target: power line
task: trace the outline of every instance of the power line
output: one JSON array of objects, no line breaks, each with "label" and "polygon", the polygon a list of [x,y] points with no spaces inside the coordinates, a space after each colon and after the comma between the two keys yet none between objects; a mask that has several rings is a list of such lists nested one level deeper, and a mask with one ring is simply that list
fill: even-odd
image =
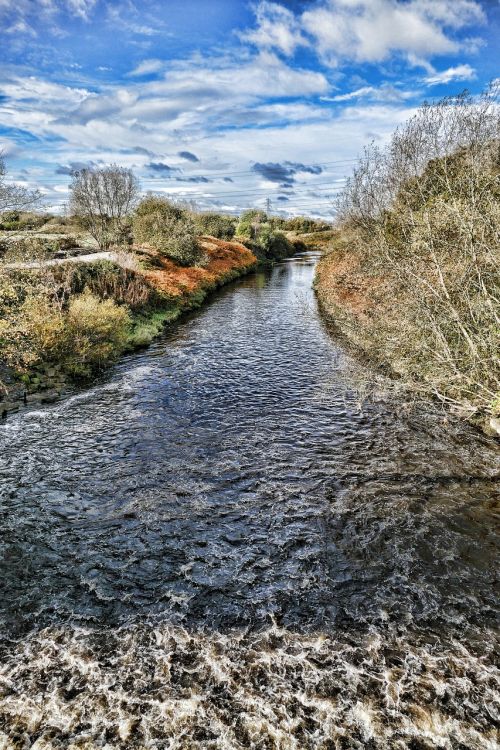
[{"label": "power line", "polygon": [[[263,175],[253,169],[238,171],[212,171],[208,169],[206,175],[194,175],[188,173],[188,177],[202,177],[218,176],[227,177],[239,175],[250,175],[254,176],[259,175],[263,178]],[[359,162],[357,158],[351,158],[349,159],[338,160],[327,162],[317,162],[312,165],[314,167],[326,167],[334,165],[355,163]],[[161,180],[166,178],[160,176],[158,177],[141,178],[147,180]],[[72,175],[70,174],[63,174],[59,176],[61,180],[65,178],[71,179]],[[291,166],[296,162],[289,162]],[[60,181],[56,178],[50,178],[55,180]],[[308,174],[307,171],[302,174]],[[143,168],[147,169],[147,165]]]}]

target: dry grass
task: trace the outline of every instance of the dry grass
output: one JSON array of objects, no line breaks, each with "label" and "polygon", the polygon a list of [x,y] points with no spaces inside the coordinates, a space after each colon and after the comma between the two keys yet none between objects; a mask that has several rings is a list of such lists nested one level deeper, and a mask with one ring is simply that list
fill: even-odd
[{"label": "dry grass", "polygon": [[257,263],[257,259],[250,250],[240,243],[220,240],[210,237],[201,237],[198,241],[205,254],[206,258],[204,266],[185,267],[177,264],[153,250],[141,249],[146,256],[154,260],[160,267],[156,269],[150,269],[142,271],[143,275],[154,288],[167,295],[176,298],[188,296],[202,289],[216,285],[224,281],[227,277],[241,272],[252,267]]},{"label": "dry grass", "polygon": [[395,135],[385,151],[372,147],[366,151],[339,200],[339,230],[320,264],[316,284],[321,304],[340,329],[376,363],[388,367],[417,393],[434,396],[473,419],[499,411],[500,259],[500,121],[495,88],[476,101],[464,96],[425,106]]}]

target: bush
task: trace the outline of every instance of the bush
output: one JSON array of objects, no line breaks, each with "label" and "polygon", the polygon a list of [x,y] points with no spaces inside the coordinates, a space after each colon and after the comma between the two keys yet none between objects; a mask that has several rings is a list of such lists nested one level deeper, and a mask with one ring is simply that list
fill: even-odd
[{"label": "bush", "polygon": [[80,294],[86,289],[102,300],[111,299],[120,304],[124,304],[133,310],[155,305],[160,303],[160,296],[153,287],[149,285],[143,275],[137,272],[132,268],[125,268],[108,260],[101,260],[93,263],[83,264],[75,264],[70,282],[71,294]]},{"label": "bush", "polygon": [[196,243],[196,226],[187,211],[163,198],[150,196],[141,201],[136,210],[133,221],[133,230],[135,241],[149,244],[161,254],[181,265],[187,266],[194,265],[202,259],[203,253]]},{"label": "bush", "polygon": [[241,237],[253,240],[257,240],[261,225],[268,222],[267,214],[263,211],[256,209],[250,209],[243,213],[240,218],[236,230],[236,234]]},{"label": "bush", "polygon": [[268,217],[266,213],[258,210],[250,210],[241,215],[237,230],[237,235],[250,240],[251,248],[257,255],[267,260],[279,260],[291,255],[293,251],[293,246],[282,232],[275,230],[275,220]]},{"label": "bush", "polygon": [[293,253],[293,245],[282,232],[272,230],[269,225],[263,225],[257,241],[268,259],[276,260],[280,260],[289,256]]},{"label": "bush", "polygon": [[44,225],[46,222],[46,215],[28,212],[8,211],[3,213],[0,219],[0,229],[7,231],[23,231],[37,229]]},{"label": "bush", "polygon": [[20,371],[48,363],[59,363],[63,370],[74,376],[89,376],[117,357],[125,346],[130,324],[130,318],[127,308],[118,306],[111,300],[102,301],[87,291],[71,301],[67,310],[45,295],[29,295],[11,318],[0,321],[0,351],[6,362],[15,369]]},{"label": "bush", "polygon": [[215,213],[208,212],[206,213],[196,214],[194,217],[196,228],[199,234],[207,235],[224,240],[230,240],[235,236],[236,226],[235,221],[232,217]]},{"label": "bush", "polygon": [[72,300],[66,315],[64,343],[67,351],[66,370],[77,375],[88,375],[95,371],[100,369],[119,355],[125,346],[130,325],[130,318],[127,308],[118,305],[110,299],[102,301],[87,291]]},{"label": "bush", "polygon": [[[335,258],[331,273],[333,296],[337,286],[351,288],[357,296],[364,289],[369,315],[363,320],[339,308],[335,316],[345,330],[379,362],[390,365],[413,389],[430,394],[469,413],[488,410],[500,391],[500,371],[498,363],[498,321],[500,194],[498,183],[500,128],[498,89],[492,88],[476,99],[464,95],[425,105],[403,126],[396,131],[385,150],[373,146],[365,152],[339,199],[338,213],[345,242],[344,257],[337,259],[338,267],[351,268],[335,282]],[[342,300],[342,291],[336,290],[337,299]]]},{"label": "bush", "polygon": [[309,217],[300,216],[294,217],[285,221],[282,228],[287,231],[292,231],[303,234],[310,233],[327,231],[331,230],[332,226],[326,222],[318,221]]}]

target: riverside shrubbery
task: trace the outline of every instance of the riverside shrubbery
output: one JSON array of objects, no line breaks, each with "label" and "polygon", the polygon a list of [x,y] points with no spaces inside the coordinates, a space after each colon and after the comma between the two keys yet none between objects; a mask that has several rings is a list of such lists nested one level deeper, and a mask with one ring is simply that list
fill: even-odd
[{"label": "riverside shrubbery", "polygon": [[237,236],[247,240],[254,251],[266,260],[277,260],[282,259],[292,254],[293,250],[292,245],[285,235],[274,227],[272,218],[268,217],[266,213],[256,209],[245,211],[241,216],[236,231]]},{"label": "riverside shrubbery", "polygon": [[61,367],[63,371],[72,376],[87,377],[111,362],[120,354],[126,343],[131,318],[126,307],[120,306],[110,299],[101,300],[86,289],[83,294],[73,297],[66,308],[46,294],[28,294],[21,305],[0,320],[0,344],[4,361],[16,371],[21,372],[38,366],[54,363]]},{"label": "riverside shrubbery", "polygon": [[339,200],[340,246],[321,263],[317,290],[343,329],[380,363],[387,363],[412,387],[424,393],[430,393],[471,413],[496,411],[499,402],[500,264],[500,142],[498,88],[491,88],[477,100],[465,95],[423,106],[407,124],[395,132],[387,149],[368,148]]},{"label": "riverside shrubbery", "polygon": [[133,230],[135,241],[139,243],[146,243],[163,255],[183,266],[191,266],[201,261],[203,254],[196,241],[196,226],[188,211],[163,198],[149,195],[138,204],[133,220]]},{"label": "riverside shrubbery", "polygon": [[234,237],[236,229],[236,220],[230,216],[224,215],[213,212],[193,213],[194,221],[197,233],[201,235],[205,235],[212,236],[218,239],[226,240],[230,240]]}]

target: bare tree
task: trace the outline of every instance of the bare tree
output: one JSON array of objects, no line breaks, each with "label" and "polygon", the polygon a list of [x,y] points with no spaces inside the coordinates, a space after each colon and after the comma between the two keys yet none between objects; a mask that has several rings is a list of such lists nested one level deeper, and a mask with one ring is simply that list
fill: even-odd
[{"label": "bare tree", "polygon": [[41,195],[39,191],[22,186],[6,183],[6,168],[4,158],[0,151],[0,214],[13,210],[25,210],[35,207],[41,199]]},{"label": "bare tree", "polygon": [[139,183],[133,174],[132,170],[113,165],[103,168],[86,168],[74,173],[71,188],[71,211],[80,218],[101,249],[106,249],[119,240],[125,226],[126,217],[134,207],[139,197]]}]

